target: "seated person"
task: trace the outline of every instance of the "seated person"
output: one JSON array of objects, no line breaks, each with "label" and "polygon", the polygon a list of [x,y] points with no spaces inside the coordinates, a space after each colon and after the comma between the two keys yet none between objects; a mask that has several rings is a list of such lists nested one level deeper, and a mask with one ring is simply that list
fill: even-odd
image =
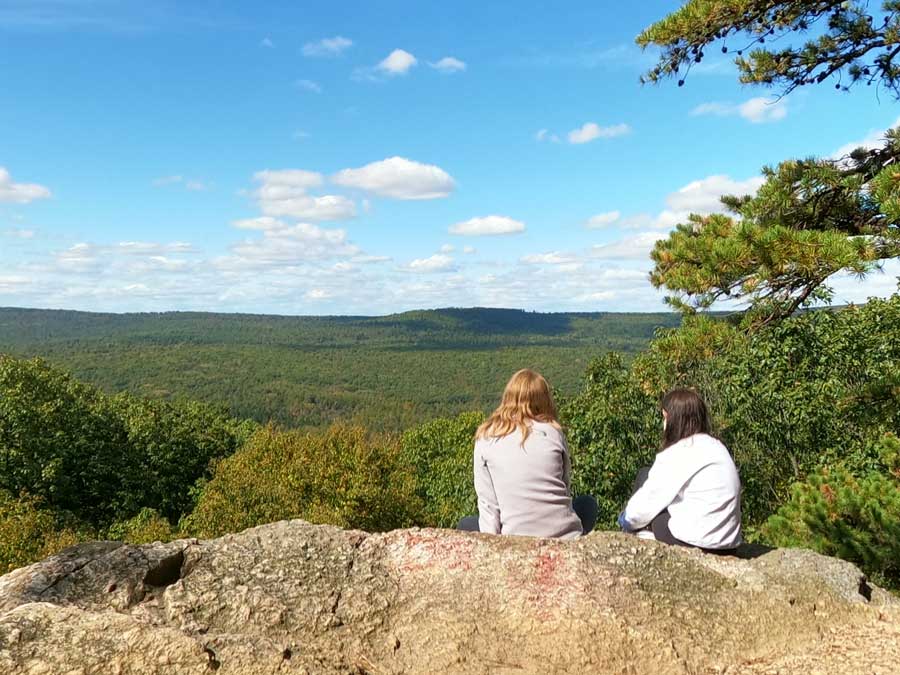
[{"label": "seated person", "polygon": [[572,500],[570,490],[570,459],[565,437],[557,418],[557,411],[547,382],[539,373],[526,369],[514,374],[506,386],[500,405],[477,430],[474,452],[474,483],[478,499],[479,517],[469,516],[460,521],[458,529],[488,533],[564,538],[574,538],[591,531],[596,523],[598,509],[596,499],[587,495]]},{"label": "seated person", "polygon": [[675,389],[667,394],[662,400],[663,432],[662,450],[658,452],[651,469],[641,469],[635,482],[634,493],[617,521],[623,530],[670,544],[700,548],[710,552],[733,553],[741,542],[740,480],[733,460],[727,448],[718,440],[710,435],[710,423],[706,405],[697,393],[689,389]]}]

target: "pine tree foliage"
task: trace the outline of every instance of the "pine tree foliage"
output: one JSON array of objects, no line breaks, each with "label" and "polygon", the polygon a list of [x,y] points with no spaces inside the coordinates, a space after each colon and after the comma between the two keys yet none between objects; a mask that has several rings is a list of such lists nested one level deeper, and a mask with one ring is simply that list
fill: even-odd
[{"label": "pine tree foliage", "polygon": [[900,440],[896,435],[886,434],[874,450],[879,466],[859,476],[843,465],[822,468],[794,487],[791,499],[767,522],[764,532],[768,540],[780,546],[803,546],[857,563],[878,582],[897,588],[900,584]]},{"label": "pine tree foliage", "polygon": [[651,274],[652,284],[674,292],[666,301],[687,313],[708,308],[719,299],[749,302],[746,324],[756,327],[784,317],[812,301],[830,299],[828,280],[839,271],[862,277],[880,268],[882,262],[900,255],[900,127],[887,132],[885,147],[869,150],[861,148],[842,158],[792,160],[763,169],[764,183],[755,195],[723,197],[722,202],[729,214],[693,215],[657,244],[651,254],[655,267]]},{"label": "pine tree foliage", "polygon": [[896,97],[900,96],[900,3],[894,0],[865,2],[841,0],[688,0],[682,7],[645,30],[636,39],[643,48],[652,45],[662,48],[658,61],[642,78],[645,83],[675,77],[682,86],[692,66],[700,63],[715,51],[733,55],[742,83],[778,86],[786,93],[803,86],[821,83],[833,77],[835,89],[846,90],[858,83],[881,85]]}]

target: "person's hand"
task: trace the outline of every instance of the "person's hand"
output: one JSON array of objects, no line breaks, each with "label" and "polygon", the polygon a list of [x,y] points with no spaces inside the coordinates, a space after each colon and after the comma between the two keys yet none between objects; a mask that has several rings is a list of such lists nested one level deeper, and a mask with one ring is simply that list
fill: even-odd
[{"label": "person's hand", "polygon": [[619,514],[617,519],[617,523],[623,532],[630,532],[630,528],[628,526],[627,521],[625,518],[625,513],[624,511]]}]

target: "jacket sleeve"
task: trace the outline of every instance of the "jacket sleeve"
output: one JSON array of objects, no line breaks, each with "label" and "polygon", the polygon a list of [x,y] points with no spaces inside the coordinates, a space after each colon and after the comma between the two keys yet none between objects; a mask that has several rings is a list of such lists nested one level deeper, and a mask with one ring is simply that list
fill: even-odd
[{"label": "jacket sleeve", "polygon": [[474,455],[474,484],[477,496],[479,515],[479,531],[483,533],[501,534],[501,523],[499,505],[491,476],[486,462],[476,448]]},{"label": "jacket sleeve", "polygon": [[620,516],[619,523],[625,530],[632,531],[645,527],[660,513],[674,501],[690,477],[689,473],[669,456],[659,453],[651,468],[646,481],[629,500],[624,511]]}]

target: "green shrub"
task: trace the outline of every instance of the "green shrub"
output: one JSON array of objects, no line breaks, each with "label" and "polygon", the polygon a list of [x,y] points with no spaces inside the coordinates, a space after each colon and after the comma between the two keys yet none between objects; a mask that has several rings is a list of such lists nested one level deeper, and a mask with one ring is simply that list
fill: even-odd
[{"label": "green shrub", "polygon": [[793,486],[790,500],[769,518],[762,530],[763,539],[774,545],[810,548],[826,555],[837,556],[856,563],[876,581],[894,588],[900,588],[900,441],[895,435],[885,435],[875,449],[881,463],[879,468],[857,477],[843,465],[824,467]]},{"label": "green shrub", "polygon": [[50,510],[74,514],[79,519],[102,527],[116,520],[128,519],[145,507],[159,510],[165,518],[176,519],[192,508],[194,482],[209,475],[210,461],[232,454],[254,430],[255,424],[236,421],[212,406],[193,402],[174,403],[145,400],[124,394],[111,398],[37,359],[27,361],[0,355],[0,488],[14,494],[25,492],[39,498]]},{"label": "green shrub", "polygon": [[43,507],[37,498],[26,496],[16,498],[0,490],[0,574],[4,574],[17,568],[40,560],[80,541],[90,538],[88,532],[79,532],[65,525],[49,510]]},{"label": "green shrub", "polygon": [[63,372],[57,371],[38,359],[23,361],[0,355],[0,488],[14,494],[25,492],[42,499],[50,508],[68,511],[92,522],[100,522],[115,515],[116,496],[130,467],[124,430],[102,412],[102,394],[90,387],[82,385]]},{"label": "green shrub", "polygon": [[374,531],[386,530],[411,525],[419,515],[420,503],[415,494],[415,483],[412,474],[402,463],[398,443],[390,438],[371,435],[361,428],[336,425],[324,432],[308,433],[281,431],[268,427],[256,432],[242,449],[217,464],[211,480],[203,487],[195,511],[182,521],[182,531],[193,536],[212,537],[283,519],[300,518],[313,522]]},{"label": "green shrub", "polygon": [[454,527],[462,516],[477,514],[477,499],[475,494],[473,478],[473,460],[474,436],[478,427],[484,420],[484,414],[479,412],[468,412],[453,418],[437,419],[409,430],[403,435],[401,443],[404,462],[414,470],[416,478],[416,492],[423,505],[423,523],[435,527]]},{"label": "green shrub", "polygon": [[742,478],[745,522],[751,532],[790,497],[791,485],[825,464],[842,463],[858,471],[872,466],[872,457],[862,452],[885,433],[900,431],[900,387],[896,386],[900,363],[900,295],[887,300],[871,300],[864,306],[804,313],[748,335],[723,322],[700,318],[687,322],[684,328],[661,333],[648,350],[636,359],[632,370],[654,402],[669,387],[683,385],[696,387],[708,402],[717,432],[733,453]]},{"label": "green shrub", "polygon": [[208,477],[212,462],[232,454],[242,445],[257,427],[255,423],[238,421],[229,417],[224,411],[203,403],[188,401],[174,403],[138,398],[124,394],[106,400],[105,409],[112,423],[122,426],[131,461],[117,500],[117,515],[134,514],[145,508],[152,508],[169,520],[176,521],[193,507],[195,496],[191,488],[201,478]]},{"label": "green shrub", "polygon": [[572,399],[561,401],[560,411],[572,457],[572,486],[574,494],[591,494],[596,497],[599,506],[598,527],[614,528],[616,518],[630,495],[633,482],[639,468],[652,463],[660,438],[661,419],[655,398],[642,390],[639,382],[616,354],[609,354],[592,362],[587,372],[584,390]]},{"label": "green shrub", "polygon": [[115,523],[107,530],[107,538],[114,541],[122,541],[132,544],[142,544],[160,541],[167,542],[177,537],[169,521],[153,509],[144,508],[135,516],[128,520]]}]

